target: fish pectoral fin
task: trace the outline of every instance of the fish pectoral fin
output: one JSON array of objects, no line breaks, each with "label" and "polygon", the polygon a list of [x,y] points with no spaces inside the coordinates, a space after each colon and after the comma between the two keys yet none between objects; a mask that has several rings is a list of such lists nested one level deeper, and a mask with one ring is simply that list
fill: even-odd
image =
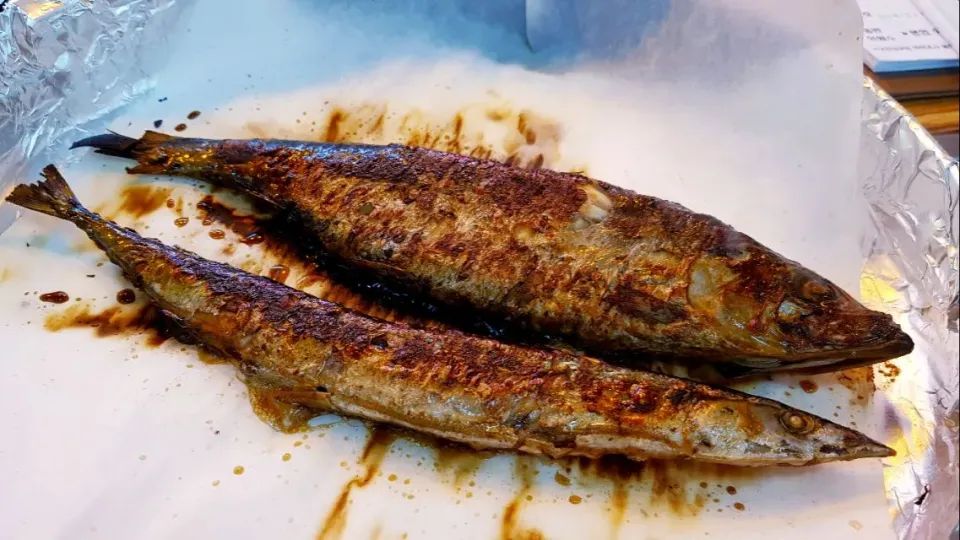
[{"label": "fish pectoral fin", "polygon": [[325,391],[309,390],[278,390],[276,391],[268,391],[271,397],[279,402],[313,408],[327,410],[331,409],[330,398],[330,394]]},{"label": "fish pectoral fin", "polygon": [[278,430],[287,433],[296,432],[306,428],[310,419],[315,416],[318,411],[331,411],[330,394],[318,389],[312,390],[307,389],[303,390],[278,389],[266,388],[248,384],[249,397],[253,408],[258,417]]},{"label": "fish pectoral fin", "polygon": [[162,326],[163,330],[178,341],[188,345],[195,345],[203,343],[199,331],[192,327],[182,318],[164,309],[158,309],[159,318],[158,323]]}]

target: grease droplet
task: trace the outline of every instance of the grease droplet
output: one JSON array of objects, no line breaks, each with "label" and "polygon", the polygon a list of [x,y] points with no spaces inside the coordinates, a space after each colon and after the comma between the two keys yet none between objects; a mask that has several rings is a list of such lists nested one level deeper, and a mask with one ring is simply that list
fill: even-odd
[{"label": "grease droplet", "polygon": [[275,265],[270,268],[267,275],[271,279],[280,283],[284,283],[289,275],[289,270],[286,266],[282,265]]},{"label": "grease droplet", "polygon": [[291,458],[292,457],[290,453],[284,453],[282,457],[282,460],[285,461],[289,461]]},{"label": "grease droplet", "polygon": [[568,499],[571,504],[579,504],[582,502],[582,498],[580,496],[576,495],[570,495],[569,499]]},{"label": "grease droplet", "polygon": [[40,295],[39,299],[44,302],[59,304],[66,303],[69,299],[69,295],[62,291],[54,291],[56,292],[45,293]]},{"label": "grease droplet", "polygon": [[241,475],[243,474],[245,470],[243,466],[236,466],[233,470],[233,474],[237,475]]}]

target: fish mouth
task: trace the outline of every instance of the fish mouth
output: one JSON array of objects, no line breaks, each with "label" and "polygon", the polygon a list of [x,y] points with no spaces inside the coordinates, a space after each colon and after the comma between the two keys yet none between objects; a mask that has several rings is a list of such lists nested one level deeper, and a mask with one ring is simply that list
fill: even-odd
[{"label": "fish mouth", "polygon": [[833,372],[862,367],[907,355],[913,351],[915,345],[911,337],[899,328],[893,338],[874,345],[865,345],[823,350],[794,354],[784,357],[749,358],[736,362],[737,365],[726,366],[721,370],[723,375],[729,378],[739,378],[774,372],[786,372],[810,374]]},{"label": "fish mouth", "polygon": [[862,437],[866,440],[856,445],[852,450],[844,446],[839,447],[834,451],[826,452],[804,464],[811,465],[840,461],[847,461],[866,458],[887,458],[896,456],[897,452],[893,449],[885,445],[866,437]]}]

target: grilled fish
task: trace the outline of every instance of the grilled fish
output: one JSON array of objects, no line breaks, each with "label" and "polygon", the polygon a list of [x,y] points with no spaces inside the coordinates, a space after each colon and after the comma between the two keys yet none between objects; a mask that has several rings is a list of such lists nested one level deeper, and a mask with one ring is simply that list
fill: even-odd
[{"label": "grilled fish", "polygon": [[857,432],[774,401],[667,376],[617,367],[591,358],[560,351],[517,346],[456,332],[434,332],[371,318],[280,284],[142,237],[83,208],[55,168],[49,166],[40,185],[19,185],[7,199],[15,204],[73,222],[93,240],[138,288],[193,340],[226,354],[245,375],[251,394],[314,411],[327,411],[400,426],[482,448],[509,449],[557,457],[620,454],[638,460],[649,458],[684,458],[738,465],[798,465],[894,455],[893,451]]},{"label": "grilled fish", "polygon": [[203,140],[147,132],[140,140],[109,133],[79,141],[73,147],[89,146],[104,154],[137,159],[129,173],[187,176],[239,190],[286,212],[326,250],[344,262],[452,306],[467,306],[525,329],[562,337],[583,350],[628,361],[635,354],[657,354],[726,363],[728,375],[795,369],[827,371],[865,365],[910,353],[914,344],[888,315],[868,310],[837,286],[715,219],[675,204],[574,174],[516,168],[501,163],[414,147],[313,143],[273,140]]}]

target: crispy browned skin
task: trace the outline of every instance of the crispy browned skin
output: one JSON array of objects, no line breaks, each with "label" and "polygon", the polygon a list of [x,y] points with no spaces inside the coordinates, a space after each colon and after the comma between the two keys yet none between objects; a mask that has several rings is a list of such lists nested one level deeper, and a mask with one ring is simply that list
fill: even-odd
[{"label": "crispy browned skin", "polygon": [[912,341],[887,315],[870,311],[829,281],[782,257],[710,216],[578,175],[527,169],[421,148],[310,143],[270,140],[223,140],[181,139],[149,132],[140,141],[110,134],[81,141],[74,146],[94,146],[104,153],[138,159],[130,173],[159,173],[194,177],[241,190],[290,212],[328,251],[350,264],[367,269],[451,305],[465,305],[541,332],[564,336],[583,348],[604,353],[655,353],[742,364],[758,371],[818,366],[849,367],[903,355],[912,350]]},{"label": "crispy browned skin", "polygon": [[103,249],[113,262],[193,339],[227,354],[246,375],[252,396],[394,424],[480,447],[510,449],[553,456],[623,454],[631,458],[687,458],[741,465],[805,464],[892,455],[892,451],[859,433],[776,402],[666,376],[614,367],[594,359],[557,351],[518,347],[454,332],[439,333],[373,319],[280,284],[145,238],[84,209],[52,166],[45,170],[46,181],[36,186],[19,185],[9,199],[12,203],[72,221]]}]

